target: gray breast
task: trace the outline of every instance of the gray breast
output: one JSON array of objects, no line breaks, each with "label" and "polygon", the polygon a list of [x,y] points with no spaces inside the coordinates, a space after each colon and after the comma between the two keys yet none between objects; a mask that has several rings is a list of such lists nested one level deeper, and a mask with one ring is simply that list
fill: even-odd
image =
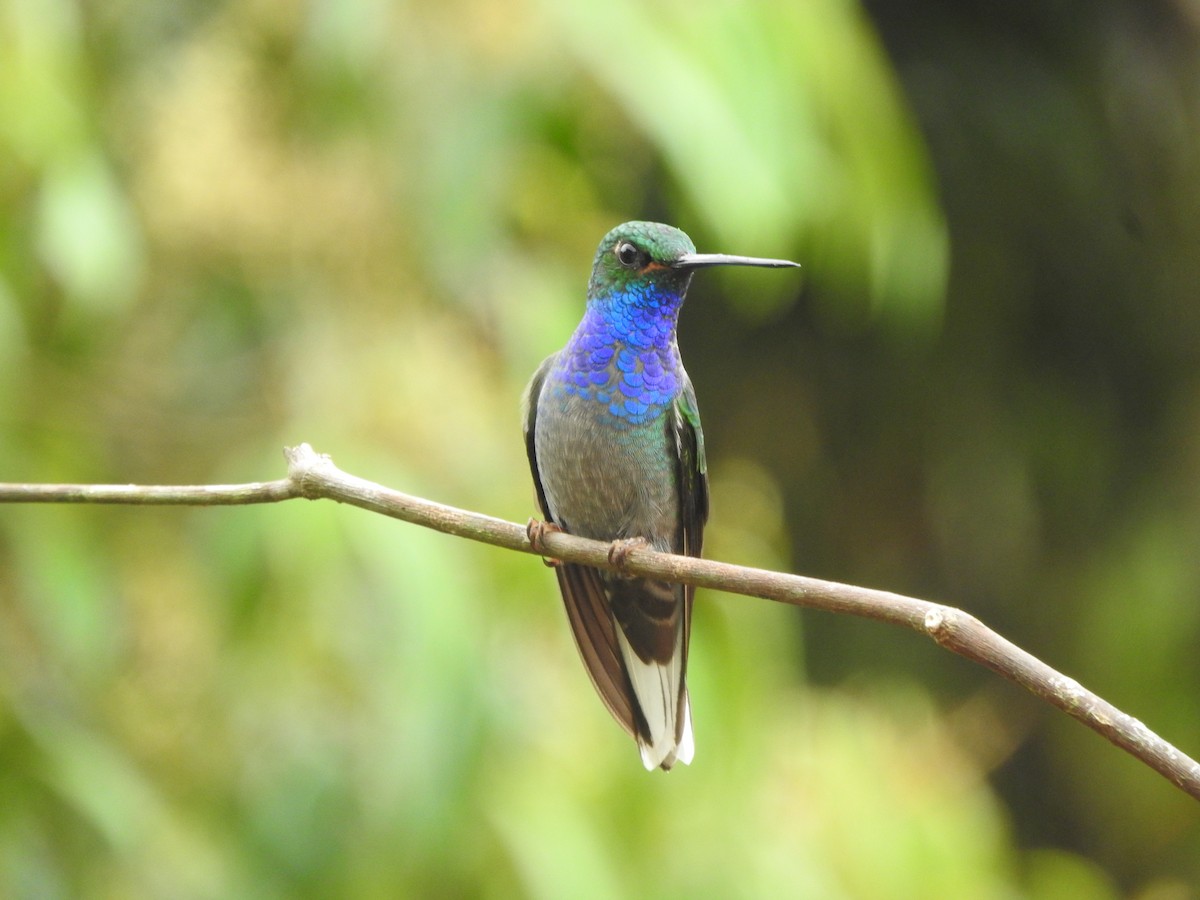
[{"label": "gray breast", "polygon": [[535,443],[540,478],[553,518],[574,534],[604,540],[643,536],[663,551],[672,549],[678,524],[678,505],[673,447],[668,444],[665,417],[636,426],[614,420],[603,404],[558,390],[548,384],[539,399]]}]

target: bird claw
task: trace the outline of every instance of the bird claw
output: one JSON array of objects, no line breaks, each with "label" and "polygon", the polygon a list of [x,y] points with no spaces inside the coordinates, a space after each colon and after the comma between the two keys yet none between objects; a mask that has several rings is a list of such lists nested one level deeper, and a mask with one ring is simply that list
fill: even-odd
[{"label": "bird claw", "polygon": [[[533,550],[543,555],[546,551],[543,538],[548,533],[563,532],[562,528],[551,522],[536,519],[531,517],[526,525],[527,538]],[[543,564],[552,568],[562,565],[560,560],[547,558],[543,558]]]},{"label": "bird claw", "polygon": [[651,547],[650,543],[645,537],[638,536],[630,538],[613,541],[608,552],[608,561],[618,569],[623,569],[626,565],[629,554],[636,550],[647,549]]}]

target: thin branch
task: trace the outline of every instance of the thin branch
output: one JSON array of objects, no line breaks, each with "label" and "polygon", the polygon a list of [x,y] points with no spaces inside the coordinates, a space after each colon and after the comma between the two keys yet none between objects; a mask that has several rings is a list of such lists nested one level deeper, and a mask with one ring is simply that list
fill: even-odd
[{"label": "thin branch", "polygon": [[[633,548],[616,565],[609,560],[610,544],[558,532],[546,532],[539,551],[557,559],[807,607],[903,625],[928,636],[939,645],[992,670],[1085,724],[1195,798],[1200,800],[1200,765],[1131,717],[985,626],[980,620],[955,608],[901,595],[794,575]],[[416,498],[340,471],[328,457],[305,444],[285,450],[289,468],[287,479],[240,485],[163,486],[0,484],[0,502],[87,503],[170,505],[232,505],[276,502],[296,498],[335,500],[452,535],[526,553],[540,553],[530,544],[526,526]]]},{"label": "thin branch", "polygon": [[269,482],[257,482],[238,485],[158,486],[129,485],[13,484],[0,483],[0,503],[92,503],[103,504],[204,506],[213,505],[244,505],[276,502],[301,496],[299,485],[295,479],[289,477]]}]

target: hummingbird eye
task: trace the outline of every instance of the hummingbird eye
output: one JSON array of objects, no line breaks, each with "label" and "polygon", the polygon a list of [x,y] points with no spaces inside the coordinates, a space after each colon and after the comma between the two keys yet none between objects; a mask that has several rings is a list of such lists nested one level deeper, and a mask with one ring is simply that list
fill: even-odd
[{"label": "hummingbird eye", "polygon": [[615,254],[621,265],[627,268],[635,268],[640,260],[641,254],[637,247],[631,243],[626,241],[618,244],[615,248]]}]

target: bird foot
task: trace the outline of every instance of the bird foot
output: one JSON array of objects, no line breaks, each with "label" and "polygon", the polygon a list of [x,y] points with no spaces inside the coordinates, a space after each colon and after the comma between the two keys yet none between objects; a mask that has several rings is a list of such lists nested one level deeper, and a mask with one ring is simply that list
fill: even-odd
[{"label": "bird foot", "polygon": [[[551,522],[530,518],[527,524],[527,537],[534,551],[541,554],[546,552],[543,539],[546,533],[564,532],[562,528]],[[563,564],[560,560],[547,558],[543,558],[544,565],[553,568]]]},{"label": "bird foot", "polygon": [[646,538],[639,536],[630,538],[613,541],[608,552],[608,561],[618,569],[624,569],[630,553],[636,550],[648,549],[652,546]]}]

